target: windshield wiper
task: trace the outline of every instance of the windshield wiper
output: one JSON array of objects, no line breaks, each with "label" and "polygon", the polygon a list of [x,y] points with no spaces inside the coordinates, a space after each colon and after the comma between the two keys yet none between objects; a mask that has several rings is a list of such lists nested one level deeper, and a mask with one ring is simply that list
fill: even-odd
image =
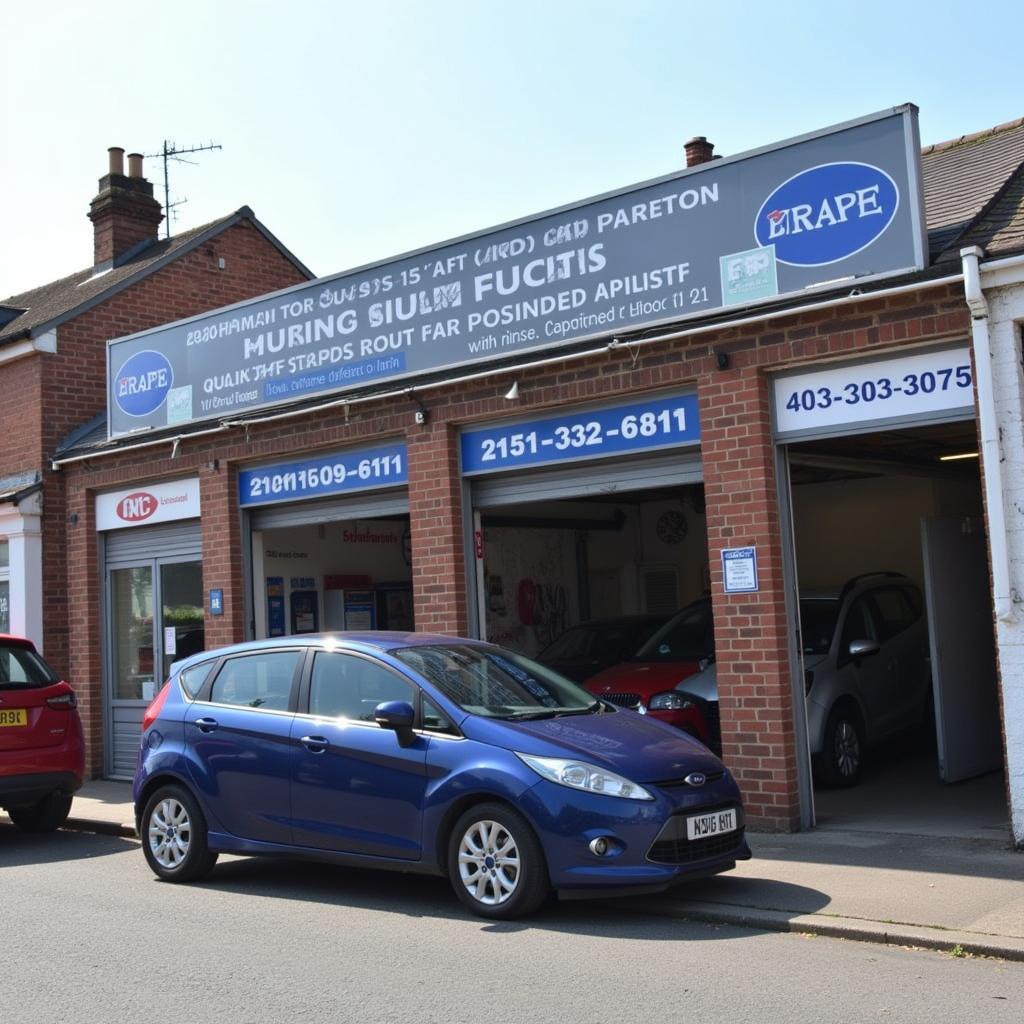
[{"label": "windshield wiper", "polygon": [[507,720],[520,721],[538,720],[594,713],[601,710],[601,704],[598,700],[591,705],[583,708],[570,708],[548,709],[531,712],[524,712],[516,713],[506,716]]}]

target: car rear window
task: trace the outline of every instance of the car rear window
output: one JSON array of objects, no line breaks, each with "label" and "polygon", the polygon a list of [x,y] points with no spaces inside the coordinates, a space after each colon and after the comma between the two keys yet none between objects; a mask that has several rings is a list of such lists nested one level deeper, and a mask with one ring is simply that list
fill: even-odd
[{"label": "car rear window", "polygon": [[0,644],[0,690],[33,688],[51,685],[58,681],[57,677],[41,657],[29,648],[13,644]]}]

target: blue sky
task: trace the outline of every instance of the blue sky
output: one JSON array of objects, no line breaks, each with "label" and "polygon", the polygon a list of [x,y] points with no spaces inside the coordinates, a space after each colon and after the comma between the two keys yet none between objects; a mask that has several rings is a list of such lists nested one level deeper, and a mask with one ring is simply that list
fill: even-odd
[{"label": "blue sky", "polygon": [[[89,266],[92,259],[91,225],[85,217],[111,145],[153,154],[166,137],[182,145],[216,140],[224,149],[172,167],[172,193],[187,198],[171,228],[184,231],[246,205],[317,275],[325,275],[672,171],[682,165],[684,140],[702,133],[726,156],[908,101],[918,104],[925,145],[1024,116],[1019,50],[1024,17],[1020,3],[731,3],[554,0],[507,3],[414,0],[250,2],[61,2],[0,5],[0,110],[4,123],[0,199],[0,298]],[[159,162],[149,160],[146,175],[162,189]]]}]

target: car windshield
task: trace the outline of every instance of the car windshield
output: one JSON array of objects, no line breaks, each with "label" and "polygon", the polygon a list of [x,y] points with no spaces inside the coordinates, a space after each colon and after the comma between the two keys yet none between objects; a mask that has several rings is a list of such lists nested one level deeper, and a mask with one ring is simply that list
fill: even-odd
[{"label": "car windshield", "polygon": [[803,643],[803,654],[808,655],[823,655],[828,653],[834,632],[839,608],[839,601],[835,599],[805,599],[800,601],[801,630]]},{"label": "car windshield", "polygon": [[494,718],[517,719],[544,718],[601,711],[603,706],[578,686],[541,665],[516,653],[498,648],[464,644],[415,646],[391,651],[394,656],[426,679],[442,693],[468,713]]},{"label": "car windshield", "polygon": [[31,649],[16,644],[2,643],[0,647],[0,690],[33,688],[51,685],[59,680],[42,659]]},{"label": "car windshield", "polygon": [[656,661],[698,660],[714,653],[713,624],[710,601],[702,600],[689,605],[671,619],[660,629],[638,650],[633,660]]}]

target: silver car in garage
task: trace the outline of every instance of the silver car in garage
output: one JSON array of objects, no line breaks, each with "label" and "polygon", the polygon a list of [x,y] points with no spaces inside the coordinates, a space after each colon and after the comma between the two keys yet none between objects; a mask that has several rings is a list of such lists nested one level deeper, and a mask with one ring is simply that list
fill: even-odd
[{"label": "silver car in garage", "polygon": [[[880,572],[856,576],[840,587],[802,591],[800,604],[808,732],[817,777],[825,786],[854,786],[860,779],[865,748],[920,724],[930,718],[932,701],[928,634],[922,595],[912,580],[898,573]],[[676,687],[704,711],[707,721],[717,727],[719,717],[716,666],[712,660],[702,671],[680,682]]]}]

